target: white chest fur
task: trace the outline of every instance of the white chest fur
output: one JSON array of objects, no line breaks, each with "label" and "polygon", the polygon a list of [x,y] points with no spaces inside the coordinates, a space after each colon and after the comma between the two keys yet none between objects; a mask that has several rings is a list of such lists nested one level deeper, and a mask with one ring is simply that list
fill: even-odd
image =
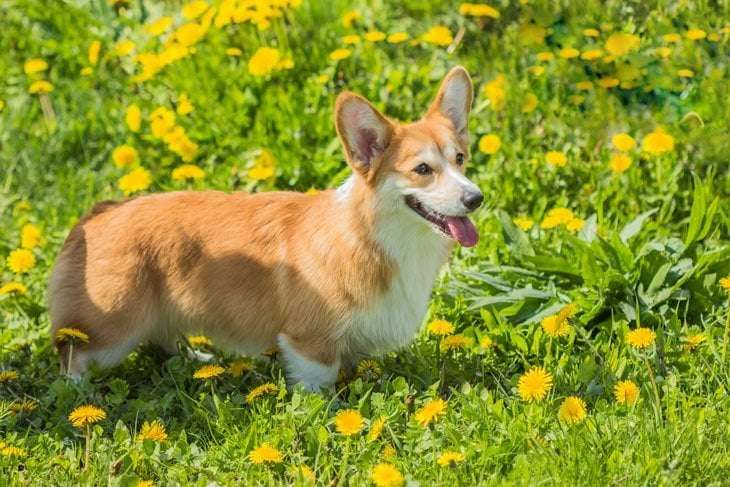
[{"label": "white chest fur", "polygon": [[346,342],[350,353],[356,355],[377,355],[398,349],[409,343],[414,337],[422,322],[427,309],[432,289],[440,269],[445,262],[450,246],[447,240],[415,218],[399,218],[387,219],[379,224],[378,239],[383,247],[398,265],[389,289],[369,306],[351,315],[347,328]]}]

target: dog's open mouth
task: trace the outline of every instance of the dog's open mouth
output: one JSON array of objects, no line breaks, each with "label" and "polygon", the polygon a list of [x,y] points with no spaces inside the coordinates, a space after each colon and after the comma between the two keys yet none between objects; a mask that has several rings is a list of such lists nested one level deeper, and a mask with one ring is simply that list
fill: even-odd
[{"label": "dog's open mouth", "polygon": [[405,199],[406,204],[415,212],[434,226],[446,235],[456,240],[464,247],[473,247],[478,241],[478,233],[472,221],[467,216],[448,216],[437,212],[427,207],[412,195],[408,195]]}]

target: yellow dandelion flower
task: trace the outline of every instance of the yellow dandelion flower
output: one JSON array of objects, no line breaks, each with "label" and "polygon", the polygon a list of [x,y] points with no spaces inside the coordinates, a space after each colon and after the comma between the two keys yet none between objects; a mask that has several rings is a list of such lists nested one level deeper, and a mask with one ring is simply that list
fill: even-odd
[{"label": "yellow dandelion flower", "polygon": [[599,37],[600,33],[597,29],[593,28],[587,28],[582,31],[583,35],[587,37]]},{"label": "yellow dandelion flower", "polygon": [[36,265],[36,259],[32,252],[27,249],[22,248],[11,251],[7,258],[7,264],[11,271],[17,274],[26,273]]},{"label": "yellow dandelion flower", "polygon": [[0,371],[0,383],[9,382],[17,380],[19,378],[19,374],[17,371],[13,370],[2,370],[4,371]]},{"label": "yellow dandelion flower", "polygon": [[130,131],[135,132],[139,132],[141,125],[141,111],[139,107],[135,104],[131,104],[127,109],[125,113],[125,122]]},{"label": "yellow dandelion flower", "polygon": [[378,42],[383,40],[386,38],[386,34],[382,32],[378,31],[369,31],[363,35],[364,39],[369,42]]},{"label": "yellow dandelion flower", "polygon": [[388,444],[382,449],[381,456],[385,459],[391,459],[395,457],[396,455],[396,451],[394,447],[392,445]]},{"label": "yellow dandelion flower", "polygon": [[382,373],[382,368],[379,363],[375,360],[371,359],[363,359],[358,363],[356,371],[357,376],[362,378],[367,381],[377,379]]},{"label": "yellow dandelion flower", "polygon": [[38,58],[33,58],[25,61],[24,66],[24,71],[26,75],[30,75],[47,70],[48,66],[47,62],[45,60]]},{"label": "yellow dandelion flower", "polygon": [[52,84],[45,80],[39,80],[34,82],[30,86],[28,90],[30,94],[40,94],[52,92],[54,88]]},{"label": "yellow dandelion flower", "polygon": [[279,387],[272,383],[266,383],[256,387],[250,391],[246,397],[246,403],[250,404],[254,402],[258,397],[265,395],[271,395],[275,394],[279,392]]},{"label": "yellow dandelion flower", "polygon": [[528,231],[534,226],[534,222],[531,218],[524,216],[520,216],[513,219],[513,223],[519,228],[524,231]]},{"label": "yellow dandelion flower", "polygon": [[668,58],[671,55],[672,51],[669,47],[659,47],[654,50],[654,53],[658,56],[664,59]]},{"label": "yellow dandelion flower", "polygon": [[395,44],[401,43],[407,40],[408,40],[409,36],[406,32],[397,32],[390,34],[386,39],[388,43]]},{"label": "yellow dandelion flower", "polygon": [[78,407],[71,412],[68,417],[69,421],[76,427],[79,428],[93,424],[106,418],[106,412],[102,409],[94,405],[86,404]]},{"label": "yellow dandelion flower", "polygon": [[136,168],[127,174],[121,177],[118,182],[118,187],[126,196],[146,189],[150,186],[152,181],[150,173],[145,168]]},{"label": "yellow dandelion flower", "polygon": [[207,11],[210,5],[205,1],[201,0],[194,0],[184,5],[182,9],[182,14],[185,18],[189,20],[193,20],[197,18]]},{"label": "yellow dandelion flower", "polygon": [[587,91],[593,89],[594,85],[591,81],[584,80],[576,83],[576,89],[583,91]]},{"label": "yellow dandelion flower", "polygon": [[162,17],[145,25],[144,28],[145,32],[153,36],[158,36],[164,33],[172,24],[173,19],[170,17]]},{"label": "yellow dandelion flower", "polygon": [[611,140],[613,147],[619,151],[625,152],[629,151],[635,147],[636,143],[635,139],[629,135],[625,133],[618,133],[613,136]]},{"label": "yellow dandelion flower", "polygon": [[135,164],[138,160],[138,151],[133,147],[125,144],[115,148],[112,153],[112,158],[116,166],[121,168],[129,166]]},{"label": "yellow dandelion flower", "polygon": [[10,282],[0,286],[0,295],[8,295],[12,294],[21,295],[27,294],[27,287],[23,284],[19,282]]},{"label": "yellow dandelion flower", "polygon": [[729,276],[719,279],[719,284],[725,291],[730,292],[730,276]]},{"label": "yellow dandelion flower", "polygon": [[553,60],[555,57],[553,53],[548,51],[544,51],[536,54],[536,58],[538,61],[547,62]]},{"label": "yellow dandelion flower", "polygon": [[683,349],[688,351],[692,351],[699,347],[706,341],[707,337],[704,334],[700,333],[698,334],[688,335],[683,338]]},{"label": "yellow dandelion flower", "polygon": [[570,231],[571,232],[576,232],[581,230],[585,225],[585,220],[582,220],[584,219],[578,217],[574,217],[566,223],[566,229]]},{"label": "yellow dandelion flower", "polygon": [[570,396],[565,399],[560,406],[558,415],[560,420],[564,422],[573,424],[578,423],[584,420],[587,414],[586,405],[584,401],[580,398],[575,396]]},{"label": "yellow dandelion flower", "polygon": [[462,3],[459,7],[459,12],[461,15],[465,15],[477,17],[490,17],[496,19],[500,18],[500,12],[495,8],[489,5],[484,4]]},{"label": "yellow dandelion flower", "polygon": [[560,57],[564,59],[571,59],[579,56],[581,52],[574,48],[570,47],[567,48],[564,48],[559,51],[558,52],[559,57]]},{"label": "yellow dandelion flower", "polygon": [[353,45],[358,44],[362,41],[359,35],[354,34],[352,35],[347,35],[343,37],[342,38],[342,42],[347,45]]},{"label": "yellow dandelion flower", "polygon": [[570,209],[561,207],[550,209],[540,225],[542,229],[546,229],[553,228],[558,226],[567,224],[576,217]]},{"label": "yellow dandelion flower", "polygon": [[640,390],[634,382],[630,380],[626,380],[624,381],[620,381],[614,385],[614,396],[617,403],[631,405],[635,403],[639,399]]},{"label": "yellow dandelion flower", "polygon": [[396,467],[389,463],[378,463],[373,469],[371,473],[371,479],[377,487],[399,487],[403,485],[405,481],[404,477]]},{"label": "yellow dandelion flower", "polygon": [[225,369],[221,366],[216,364],[212,364],[203,366],[194,372],[193,377],[196,379],[209,379],[214,378],[224,373]]},{"label": "yellow dandelion flower", "polygon": [[541,326],[545,333],[554,338],[565,336],[570,333],[571,327],[566,320],[559,319],[558,315],[552,315],[541,320]]},{"label": "yellow dandelion flower", "polygon": [[32,399],[25,399],[21,401],[15,401],[11,404],[10,408],[15,414],[26,413],[32,412],[38,408],[38,402]]},{"label": "yellow dandelion flower", "polygon": [[441,416],[446,415],[447,402],[439,398],[437,399],[431,400],[424,404],[425,405],[415,412],[414,417],[420,426],[427,427],[432,422],[436,420]]},{"label": "yellow dandelion flower", "polygon": [[362,14],[357,10],[353,10],[345,13],[342,18],[342,25],[346,28],[352,27],[353,23],[358,20],[362,18]]},{"label": "yellow dandelion flower", "polygon": [[455,467],[459,463],[464,462],[465,456],[463,453],[454,451],[445,451],[438,457],[437,462],[440,466],[445,467]]},{"label": "yellow dandelion flower", "polygon": [[136,46],[135,42],[127,39],[124,39],[117,42],[114,47],[114,51],[116,55],[121,57],[126,56],[132,53]]},{"label": "yellow dandelion flower", "polygon": [[553,379],[551,374],[541,367],[535,366],[521,376],[518,382],[518,392],[522,399],[526,401],[540,401],[548,394],[552,387]]},{"label": "yellow dandelion flower", "polygon": [[548,151],[545,156],[546,162],[551,165],[557,167],[564,167],[567,163],[567,159],[566,155],[562,152],[558,151]]},{"label": "yellow dandelion flower", "polygon": [[541,66],[531,66],[527,69],[530,74],[532,74],[536,76],[540,76],[545,73],[545,67]]},{"label": "yellow dandelion flower", "polygon": [[338,433],[346,436],[350,436],[358,433],[364,428],[364,419],[360,413],[357,410],[349,409],[338,411],[335,417],[335,427]]},{"label": "yellow dandelion flower", "polygon": [[190,346],[195,347],[208,347],[212,346],[212,341],[207,337],[203,335],[198,335],[194,336],[190,336],[186,338]]},{"label": "yellow dandelion flower", "polygon": [[370,429],[367,436],[367,440],[370,442],[374,442],[379,438],[384,427],[386,423],[386,417],[382,416],[370,423]]},{"label": "yellow dandelion flower", "polygon": [[276,48],[264,47],[260,47],[254,54],[248,62],[248,70],[250,74],[259,77],[268,75],[274,71],[281,57],[280,51]]},{"label": "yellow dandelion flower", "polygon": [[24,225],[21,229],[21,246],[22,248],[30,250],[37,247],[40,242],[41,233],[38,227],[30,223]]},{"label": "yellow dandelion flower", "polygon": [[580,55],[580,58],[584,60],[585,61],[593,61],[600,58],[602,55],[603,57],[603,53],[604,52],[599,49],[588,49],[587,51],[583,51]]},{"label": "yellow dandelion flower", "polygon": [[271,179],[275,174],[276,161],[272,153],[266,149],[262,149],[259,155],[254,162],[254,166],[248,171],[248,177],[255,181],[261,181]]},{"label": "yellow dandelion flower", "polygon": [[101,46],[101,42],[98,40],[94,40],[90,45],[88,49],[88,60],[90,65],[94,66],[98,63]]},{"label": "yellow dandelion flower", "polygon": [[429,29],[426,33],[421,36],[421,40],[428,43],[440,46],[445,46],[449,45],[453,42],[453,38],[451,33],[447,27],[443,26],[434,26]]},{"label": "yellow dandelion flower", "polygon": [[234,361],[229,364],[228,369],[229,374],[235,377],[240,377],[246,372],[253,370],[253,365],[250,360],[243,359],[239,359]]},{"label": "yellow dandelion flower", "polygon": [[313,470],[308,466],[303,464],[298,466],[293,466],[290,471],[291,475],[302,479],[310,483],[316,483],[316,476]]},{"label": "yellow dandelion flower", "polygon": [[648,328],[644,327],[640,327],[630,331],[627,335],[627,340],[630,345],[635,348],[640,349],[646,348],[650,346],[654,343],[656,336],[655,332]]},{"label": "yellow dandelion flower", "polygon": [[494,342],[493,341],[489,336],[483,336],[479,341],[479,345],[482,349],[487,350],[494,346]]},{"label": "yellow dandelion flower", "polygon": [[153,481],[151,480],[140,480],[136,483],[135,487],[154,487],[155,485]]},{"label": "yellow dandelion flower", "polygon": [[443,336],[450,335],[454,333],[455,329],[454,325],[449,322],[445,320],[435,320],[427,325],[427,331],[431,334],[437,336]]},{"label": "yellow dandelion flower", "polygon": [[696,28],[692,28],[685,32],[685,37],[690,40],[694,41],[703,39],[707,37],[707,33],[704,30]]},{"label": "yellow dandelion flower", "polygon": [[277,464],[282,462],[283,456],[279,450],[271,446],[270,444],[265,442],[260,445],[251,451],[248,456],[249,460],[254,464],[261,464],[268,463]]},{"label": "yellow dandelion flower", "polygon": [[692,70],[688,69],[681,69],[677,71],[677,75],[682,78],[690,78],[694,76],[694,72]]},{"label": "yellow dandelion flower", "polygon": [[662,128],[656,128],[654,131],[646,135],[642,141],[642,150],[647,153],[653,155],[657,155],[672,151],[674,148],[674,138],[670,135],[664,132]]},{"label": "yellow dandelion flower", "polygon": [[188,114],[194,110],[194,107],[188,97],[186,93],[182,93],[179,98],[176,110],[178,114],[183,116]]},{"label": "yellow dandelion flower", "polygon": [[561,320],[567,320],[573,317],[578,311],[578,306],[573,303],[569,303],[564,306],[559,312],[557,316]]},{"label": "yellow dandelion flower", "polygon": [[622,33],[613,33],[606,41],[604,46],[606,51],[607,51],[614,56],[622,56],[638,49],[640,44],[640,39],[637,35]]},{"label": "yellow dandelion flower", "polygon": [[670,33],[662,36],[664,42],[671,43],[676,43],[681,42],[681,36],[677,33]]},{"label": "yellow dandelion flower", "polygon": [[227,56],[237,57],[241,56],[243,53],[241,49],[234,47],[230,47],[232,48],[227,48],[225,52]]},{"label": "yellow dandelion flower", "polygon": [[163,442],[167,440],[167,435],[165,426],[160,420],[156,419],[151,422],[145,421],[136,437],[137,441],[143,441],[145,440],[157,442]]},{"label": "yellow dandelion flower", "polygon": [[24,457],[28,454],[25,449],[11,445],[7,445],[3,444],[0,448],[0,455],[8,457]]},{"label": "yellow dandelion flower", "polygon": [[204,178],[205,174],[204,170],[197,166],[192,164],[186,164],[179,167],[175,168],[172,172],[171,176],[173,180],[179,181],[184,180],[200,180]]},{"label": "yellow dandelion flower", "polygon": [[329,54],[329,59],[332,61],[339,61],[347,58],[351,56],[352,51],[349,49],[344,48],[340,48],[333,51]]},{"label": "yellow dandelion flower", "polygon": [[620,84],[620,80],[616,78],[608,76],[604,77],[603,77],[598,80],[598,84],[602,87],[608,89],[618,86]]},{"label": "yellow dandelion flower", "polygon": [[492,134],[488,134],[482,136],[479,141],[478,146],[479,150],[483,153],[488,154],[495,154],[500,149],[502,144],[501,139],[496,135]]},{"label": "yellow dandelion flower", "polygon": [[56,332],[55,339],[60,343],[67,342],[65,341],[88,343],[89,341],[89,335],[77,328],[69,328],[65,327],[63,328],[59,328]]},{"label": "yellow dandelion flower", "polygon": [[537,96],[533,93],[525,94],[523,103],[521,107],[521,113],[531,113],[537,108],[538,104],[538,100]]},{"label": "yellow dandelion flower", "polygon": [[451,335],[443,338],[440,343],[440,351],[445,352],[451,350],[455,350],[468,348],[472,346],[474,341],[471,337],[467,337],[462,335]]},{"label": "yellow dandelion flower", "polygon": [[500,111],[506,105],[506,78],[501,74],[484,85],[483,89],[485,96],[489,99],[491,108],[496,111]]},{"label": "yellow dandelion flower", "polygon": [[632,163],[631,159],[628,155],[620,153],[614,153],[611,158],[609,162],[610,167],[613,172],[618,174],[624,172],[629,169]]}]

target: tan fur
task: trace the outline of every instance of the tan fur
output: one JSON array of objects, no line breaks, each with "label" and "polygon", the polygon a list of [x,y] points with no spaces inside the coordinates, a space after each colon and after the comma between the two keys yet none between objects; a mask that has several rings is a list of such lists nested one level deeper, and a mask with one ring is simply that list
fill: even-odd
[{"label": "tan fur", "polygon": [[[468,142],[437,109],[432,108],[423,120],[405,126],[379,115],[387,126],[387,146],[368,169],[361,166],[343,137],[346,156],[357,175],[346,200],[331,189],[312,196],[287,191],[255,194],[189,191],[155,194],[125,201],[100,203],[72,229],[59,255],[49,283],[49,307],[53,335],[60,327],[76,327],[89,334],[90,342],[74,352],[72,364],[62,364],[73,373],[82,373],[91,361],[112,366],[140,342],[150,341],[172,351],[181,334],[200,332],[212,337],[216,343],[248,353],[259,353],[277,344],[277,336],[284,333],[297,351],[309,359],[324,364],[336,363],[347,346],[342,343],[348,316],[369,306],[388,290],[399,270],[397,263],[375,238],[379,203],[378,186],[387,175],[397,173],[415,186],[427,183],[412,172],[412,156],[425,144],[455,143],[467,154]],[[343,104],[357,95],[346,93],[339,96],[335,112],[339,117]],[[340,137],[343,120],[335,119]]]}]

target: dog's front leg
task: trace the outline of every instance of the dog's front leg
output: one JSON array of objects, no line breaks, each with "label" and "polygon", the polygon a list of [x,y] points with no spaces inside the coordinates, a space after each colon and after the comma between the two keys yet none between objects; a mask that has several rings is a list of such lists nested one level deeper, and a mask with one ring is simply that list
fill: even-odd
[{"label": "dog's front leg", "polygon": [[279,346],[287,373],[287,380],[291,385],[302,384],[305,389],[315,392],[319,392],[323,389],[332,389],[337,379],[340,367],[340,360],[337,346],[333,344],[323,343],[321,338],[315,341],[304,338],[297,339],[281,332],[277,337]]}]

